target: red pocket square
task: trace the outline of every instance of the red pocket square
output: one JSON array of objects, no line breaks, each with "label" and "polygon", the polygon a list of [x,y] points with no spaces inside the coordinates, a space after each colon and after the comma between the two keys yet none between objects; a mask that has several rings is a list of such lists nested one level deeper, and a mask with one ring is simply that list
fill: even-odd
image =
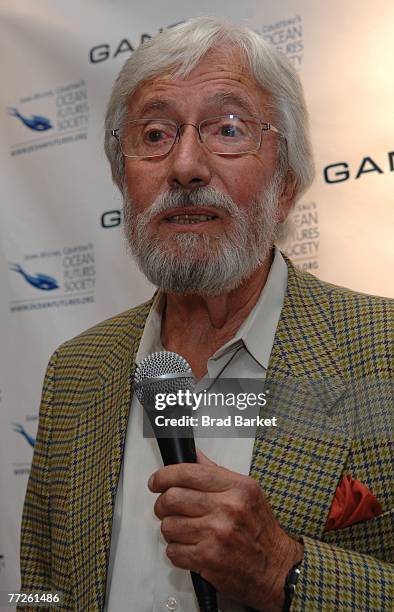
[{"label": "red pocket square", "polygon": [[334,498],[325,527],[325,531],[347,527],[357,522],[364,521],[377,516],[383,512],[381,505],[365,484],[358,480],[353,480],[349,474],[344,476],[336,490]]}]

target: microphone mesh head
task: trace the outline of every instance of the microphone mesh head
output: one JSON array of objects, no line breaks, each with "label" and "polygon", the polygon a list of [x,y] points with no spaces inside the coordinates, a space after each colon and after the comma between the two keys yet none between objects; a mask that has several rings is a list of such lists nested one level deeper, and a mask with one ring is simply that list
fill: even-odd
[{"label": "microphone mesh head", "polygon": [[[186,360],[177,353],[166,351],[159,351],[151,354],[144,358],[137,367],[135,372],[134,379],[135,392],[139,401],[145,408],[154,405],[155,395],[158,393],[176,393],[179,389],[193,391],[195,380],[190,366]],[[191,376],[174,377],[167,379],[165,378],[157,380],[158,377],[170,374],[184,374],[187,373]]]}]

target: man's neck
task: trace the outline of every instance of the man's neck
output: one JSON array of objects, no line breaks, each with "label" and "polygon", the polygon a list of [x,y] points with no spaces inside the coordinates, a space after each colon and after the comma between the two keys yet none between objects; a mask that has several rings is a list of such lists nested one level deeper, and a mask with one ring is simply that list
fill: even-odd
[{"label": "man's neck", "polygon": [[204,296],[192,295],[182,296],[174,294],[166,294],[166,306],[161,329],[161,341],[166,350],[174,351],[182,355],[190,364],[196,377],[201,377],[206,371],[206,365],[209,358],[224,344],[234,336],[255,305],[266,282],[273,258],[271,253],[256,271],[237,288],[230,292],[219,296]]}]

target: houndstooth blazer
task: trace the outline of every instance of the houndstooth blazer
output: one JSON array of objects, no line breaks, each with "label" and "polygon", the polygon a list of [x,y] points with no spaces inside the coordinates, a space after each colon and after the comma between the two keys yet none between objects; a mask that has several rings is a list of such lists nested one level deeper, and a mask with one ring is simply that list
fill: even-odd
[{"label": "houndstooth blazer", "polygon": [[[276,435],[257,432],[250,473],[260,484],[283,528],[304,542],[305,553],[291,611],[390,611],[394,609],[394,485],[393,440],[389,427],[393,417],[392,388],[380,402],[366,401],[363,394],[354,399],[353,382],[379,380],[393,383],[393,300],[359,294],[325,283],[306,273],[296,270],[289,261],[288,287],[270,358],[267,380],[296,381],[298,391],[289,398],[279,384],[279,394],[299,426]],[[22,590],[55,590],[64,593],[63,611],[93,612],[103,610],[114,503],[121,463],[132,390],[132,378],[138,346],[151,305],[150,301],[101,323],[62,345],[51,358],[45,377],[37,438],[23,512],[21,544]],[[346,528],[325,532],[324,528],[336,489],[343,475],[349,473],[371,489],[384,510],[380,516]],[[325,381],[325,393],[317,384],[318,410],[312,415],[305,407],[313,393],[306,386],[312,381]],[[352,436],[346,426],[355,417],[360,430],[371,422],[377,424],[374,435],[359,435],[354,427]],[[322,427],[304,427],[306,413],[310,422],[321,421]]]}]

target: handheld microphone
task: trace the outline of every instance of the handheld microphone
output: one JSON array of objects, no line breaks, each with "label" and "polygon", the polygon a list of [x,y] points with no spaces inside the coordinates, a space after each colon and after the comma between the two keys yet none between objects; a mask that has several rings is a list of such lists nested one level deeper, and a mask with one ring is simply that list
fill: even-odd
[{"label": "handheld microphone", "polygon": [[[149,355],[140,362],[136,369],[134,377],[134,390],[150,421],[155,436],[157,440],[164,465],[183,463],[195,463],[197,459],[192,427],[182,428],[183,433],[181,438],[175,428],[166,428],[165,433],[167,437],[163,437],[163,431],[159,432],[155,422],[156,411],[155,406],[155,398],[157,393],[165,394],[175,393],[179,390],[192,391],[194,387],[194,377],[189,364],[184,358],[176,353],[167,351],[160,351]],[[215,588],[197,573],[191,571],[191,576],[199,607],[201,612],[218,612]]]}]

